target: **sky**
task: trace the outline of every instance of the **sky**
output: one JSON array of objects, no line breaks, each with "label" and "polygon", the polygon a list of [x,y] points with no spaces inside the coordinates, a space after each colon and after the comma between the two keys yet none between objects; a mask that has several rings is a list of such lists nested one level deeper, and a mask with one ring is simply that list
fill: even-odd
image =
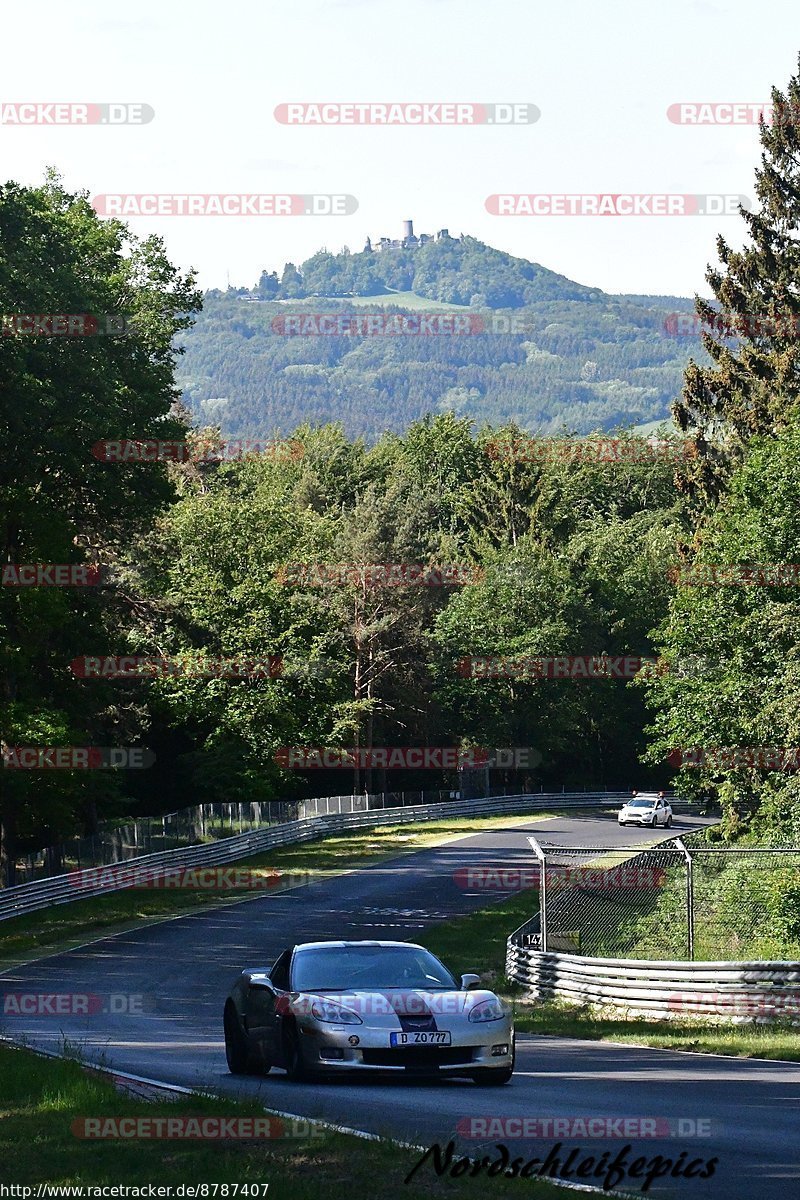
[{"label": "sky", "polygon": [[[631,0],[575,0],[555,6],[532,0],[300,0],[288,4],[269,0],[137,0],[136,5],[40,0],[34,7],[4,5],[0,51],[0,105],[50,102],[147,104],[156,114],[147,124],[64,126],[0,124],[0,175],[24,184],[41,183],[46,166],[56,166],[68,188],[98,195],[155,193],[348,195],[358,201],[350,216],[135,216],[128,222],[136,235],[160,234],[175,264],[196,269],[202,287],[253,286],[262,271],[301,261],[320,248],[361,250],[366,236],[400,237],[403,219],[412,218],[418,233],[447,227],[609,292],[688,295],[709,291],[703,279],[719,233],[736,246],[745,232],[739,216],[496,216],[486,210],[486,197],[498,193],[716,194],[754,198],[753,171],[759,160],[757,125],[677,125],[666,117],[669,105],[688,102],[768,102],[770,86],[785,87],[800,52],[800,9],[795,0],[674,0],[664,5]],[[273,114],[280,104],[351,102],[532,103],[542,114],[534,123],[510,125],[305,126],[281,124]]]}]

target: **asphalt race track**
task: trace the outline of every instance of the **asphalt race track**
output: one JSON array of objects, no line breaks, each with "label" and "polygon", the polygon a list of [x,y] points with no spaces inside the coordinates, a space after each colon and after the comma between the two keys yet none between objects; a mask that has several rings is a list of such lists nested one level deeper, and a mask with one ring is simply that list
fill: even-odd
[{"label": "asphalt race track", "polygon": [[[5,972],[0,981],[2,993],[76,993],[93,995],[90,1016],[3,1016],[2,1034],[53,1050],[67,1041],[119,1070],[182,1085],[258,1096],[268,1107],[425,1146],[454,1138],[465,1153],[495,1155],[494,1143],[505,1140],[513,1156],[544,1157],[560,1138],[551,1135],[535,1140],[497,1136],[466,1136],[465,1118],[651,1117],[661,1121],[658,1140],[632,1139],[631,1157],[720,1158],[712,1179],[656,1180],[648,1194],[722,1200],[757,1200],[800,1195],[800,1065],[751,1061],[521,1035],[517,1044],[517,1074],[504,1089],[480,1089],[469,1082],[340,1080],[321,1085],[291,1084],[280,1071],[263,1078],[232,1078],[226,1068],[221,1027],[222,1005],[233,978],[242,967],[267,967],[287,943],[320,938],[391,938],[424,941],[425,927],[491,903],[486,893],[464,895],[452,877],[458,868],[471,865],[531,866],[528,832],[554,845],[636,845],[655,841],[654,830],[619,829],[613,814],[575,814],[489,831],[304,887],[150,925]],[[562,1159],[578,1145],[584,1154],[617,1153],[627,1139],[564,1138]],[[705,823],[698,818],[678,817],[669,837]],[[696,1121],[704,1122],[708,1136],[688,1137]],[[475,970],[484,967],[476,953]],[[108,1011],[133,1006],[137,1011]],[[491,1193],[488,1180],[479,1189]]]}]

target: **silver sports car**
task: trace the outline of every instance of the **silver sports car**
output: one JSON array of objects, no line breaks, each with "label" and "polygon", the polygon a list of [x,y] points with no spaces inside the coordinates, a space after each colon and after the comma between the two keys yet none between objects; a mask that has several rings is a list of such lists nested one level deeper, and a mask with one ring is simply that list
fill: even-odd
[{"label": "silver sports car", "polygon": [[484,1086],[508,1083],[514,1068],[514,1034],[510,1010],[490,991],[481,989],[478,975],[463,974],[459,983],[435,956],[419,945],[386,941],[324,941],[299,944],[282,952],[270,970],[246,969],[234,984],[223,1011],[227,1062],[231,1073],[265,1074],[274,1066],[283,1067],[294,1081],[343,1071],[465,1076]]}]

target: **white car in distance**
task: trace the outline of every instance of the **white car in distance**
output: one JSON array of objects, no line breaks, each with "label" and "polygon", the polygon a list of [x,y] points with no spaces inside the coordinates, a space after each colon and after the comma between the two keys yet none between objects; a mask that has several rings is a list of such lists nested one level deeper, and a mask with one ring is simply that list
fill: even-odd
[{"label": "white car in distance", "polygon": [[622,826],[630,824],[653,827],[662,826],[669,828],[673,822],[673,813],[671,805],[661,793],[635,793],[633,797],[623,805],[618,815],[618,824]]}]

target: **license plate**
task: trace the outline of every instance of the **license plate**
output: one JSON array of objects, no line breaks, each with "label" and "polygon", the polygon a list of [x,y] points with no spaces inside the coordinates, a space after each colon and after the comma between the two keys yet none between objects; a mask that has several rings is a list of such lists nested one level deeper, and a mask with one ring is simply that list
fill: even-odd
[{"label": "license plate", "polygon": [[423,1032],[390,1032],[390,1046],[423,1045],[451,1045],[451,1033],[446,1031],[425,1031]]}]

